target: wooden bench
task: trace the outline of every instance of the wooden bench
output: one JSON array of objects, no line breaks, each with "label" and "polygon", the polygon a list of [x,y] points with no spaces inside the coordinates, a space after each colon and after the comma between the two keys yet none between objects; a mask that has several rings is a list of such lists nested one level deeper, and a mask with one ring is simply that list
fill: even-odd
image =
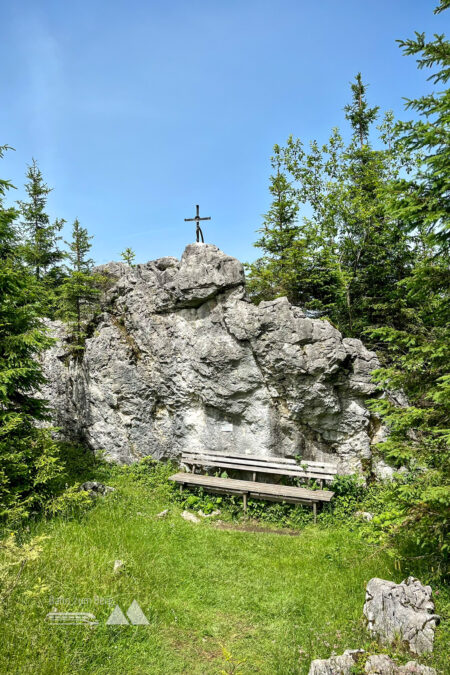
[{"label": "wooden bench", "polygon": [[298,462],[294,459],[271,456],[248,456],[241,454],[203,452],[193,451],[183,451],[181,458],[182,465],[189,466],[194,473],[197,466],[208,467],[214,467],[252,472],[254,482],[258,473],[263,473],[296,477],[319,480],[321,489],[324,481],[332,481],[338,472],[336,466],[330,463],[302,460]]},{"label": "wooden bench", "polygon": [[[241,495],[243,499],[244,513],[247,509],[248,497],[274,501],[282,501],[290,503],[303,503],[312,505],[314,516],[314,522],[316,522],[318,503],[330,501],[335,494],[331,491],[322,489],[318,490],[256,481],[257,473],[263,473],[310,478],[317,478],[321,481],[333,479],[337,472],[337,468],[330,464],[318,462],[304,462],[298,463],[293,459],[274,457],[259,457],[225,453],[201,453],[197,451],[185,451],[182,455],[182,463],[191,467],[191,472],[180,472],[173,475],[169,478],[180,485],[180,492],[187,485],[199,486],[210,492]],[[250,472],[253,474],[253,480],[241,480],[201,475],[194,473],[196,466],[225,468]]]}]

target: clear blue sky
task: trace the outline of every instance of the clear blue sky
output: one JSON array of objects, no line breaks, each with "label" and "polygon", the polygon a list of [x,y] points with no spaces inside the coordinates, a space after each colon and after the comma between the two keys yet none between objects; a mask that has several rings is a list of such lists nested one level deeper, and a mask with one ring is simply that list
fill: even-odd
[{"label": "clear blue sky", "polygon": [[427,91],[426,73],[417,70],[414,58],[403,56],[394,39],[412,36],[413,31],[448,32],[448,14],[432,15],[438,0],[78,0],[72,3],[55,0],[0,0],[0,82],[2,97],[0,109],[0,144],[7,143],[15,148],[0,164],[0,175],[18,186],[13,198],[21,198],[26,165],[34,155],[54,192],[49,197],[49,213],[72,221],[76,216],[94,237],[93,255],[98,263],[117,258],[127,245],[136,250],[138,263],[166,255],[180,256],[186,244],[194,240],[194,228],[182,219],[193,215],[196,202],[213,220],[205,225],[205,239],[242,260],[255,258],[255,232],[269,203],[268,180],[272,145],[283,142],[290,133],[307,140],[325,141],[332,126],[346,127],[342,109],[349,99],[349,82],[358,70],[369,84],[369,101],[404,117],[402,97],[413,97]]}]

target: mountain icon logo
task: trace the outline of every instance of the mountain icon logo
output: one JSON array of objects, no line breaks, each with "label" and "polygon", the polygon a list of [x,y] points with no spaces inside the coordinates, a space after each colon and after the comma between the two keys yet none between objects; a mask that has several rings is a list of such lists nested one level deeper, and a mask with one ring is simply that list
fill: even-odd
[{"label": "mountain icon logo", "polygon": [[149,622],[147,618],[136,600],[133,600],[127,611],[125,616],[118,604],[115,607],[106,621],[106,625],[149,625]]}]

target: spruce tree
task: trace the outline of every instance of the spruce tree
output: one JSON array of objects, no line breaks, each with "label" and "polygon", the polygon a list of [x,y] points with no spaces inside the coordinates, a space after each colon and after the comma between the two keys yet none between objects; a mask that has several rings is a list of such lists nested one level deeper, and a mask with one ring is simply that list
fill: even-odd
[{"label": "spruce tree", "polygon": [[[412,240],[416,240],[417,259],[411,274],[397,284],[412,319],[406,330],[392,324],[381,326],[370,333],[384,353],[384,366],[376,374],[377,381],[387,390],[402,390],[407,395],[408,405],[399,408],[386,397],[370,404],[390,429],[390,437],[376,447],[392,464],[409,468],[409,472],[404,479],[399,479],[392,485],[382,534],[395,545],[400,559],[412,557],[425,559],[428,569],[433,568],[436,575],[448,573],[450,556],[448,515],[450,506],[450,377],[448,367],[450,360],[450,310],[449,204],[450,164],[448,127],[450,106],[449,89],[438,94],[430,94],[408,102],[408,107],[422,113],[423,120],[398,124],[399,138],[394,145],[396,153],[419,149],[423,155],[419,168],[408,177],[398,177],[393,185],[392,207],[397,217],[403,218]],[[438,70],[429,78],[436,83],[446,83],[449,77],[450,46],[444,35],[437,35],[433,42],[426,42],[424,34],[416,33],[415,39],[399,41],[406,54],[423,54],[418,63],[419,67],[434,67]],[[438,12],[448,7],[449,2],[441,2]]]},{"label": "spruce tree", "polygon": [[282,279],[289,279],[295,292],[286,293],[291,300],[307,309],[314,309],[329,317],[345,334],[359,337],[368,326],[390,323],[397,325],[407,320],[401,295],[395,284],[410,272],[414,251],[401,219],[393,216],[390,188],[408,157],[406,151],[395,156],[393,148],[393,115],[387,114],[379,130],[386,149],[374,150],[370,143],[370,133],[379,109],[368,105],[363,77],[358,73],[352,86],[352,102],[346,108],[346,115],[351,124],[353,138],[346,148],[338,131],[334,129],[327,144],[321,147],[314,140],[306,151],[300,139],[289,138],[285,148],[277,148],[277,156],[283,167],[283,180],[289,187],[290,206],[309,214],[295,224],[295,230],[284,257],[285,265],[274,264],[273,253],[277,246],[282,246],[285,236],[276,227],[255,244],[272,253],[250,266],[250,291],[259,286],[264,289],[265,300],[278,289],[286,286]]},{"label": "spruce tree", "polygon": [[127,247],[121,254],[123,261],[127,264],[132,267],[134,266],[135,252],[129,247]]},{"label": "spruce tree", "polygon": [[[397,40],[405,55],[416,55],[419,69],[436,69],[427,79],[441,89],[415,99],[407,99],[407,108],[416,111],[421,118],[416,121],[410,121],[399,124],[398,130],[400,138],[397,143],[397,151],[401,152],[404,148],[420,152],[423,157],[422,163],[413,176],[398,180],[396,187],[396,200],[399,213],[407,222],[411,231],[424,225],[438,241],[448,246],[450,242],[450,150],[450,90],[445,87],[450,77],[450,42],[444,34],[436,34],[433,41],[427,41],[425,34],[416,32],[414,39]],[[442,0],[439,7],[435,10],[437,14],[449,8],[449,3]]]},{"label": "spruce tree", "polygon": [[[0,262],[12,261],[17,255],[18,250],[18,238],[17,227],[15,222],[18,214],[14,208],[10,207],[5,207],[3,202],[7,191],[14,187],[11,182],[0,178]],[[6,151],[12,149],[9,145],[0,146],[0,159],[2,159]]]},{"label": "spruce tree", "polygon": [[[42,307],[37,287],[20,260],[15,221],[18,215],[16,209],[4,207],[4,199],[7,191],[12,187],[9,181],[0,180],[0,249],[2,253],[0,260],[0,371],[0,420],[2,424],[16,424],[17,420],[40,419],[44,416],[45,403],[35,395],[35,391],[43,381],[41,370],[36,358],[50,343],[40,321],[40,314]],[[4,146],[0,148],[0,159],[8,147]]]},{"label": "spruce tree", "polygon": [[[44,381],[39,356],[52,343],[42,323],[43,299],[40,285],[21,258],[22,249],[19,244],[15,224],[18,214],[16,210],[4,205],[5,194],[12,187],[9,181],[0,179],[0,295],[0,519],[16,520],[26,516],[30,508],[39,503],[49,483],[61,470],[57,460],[57,449],[47,430],[36,427],[36,423],[48,418],[47,402],[39,396],[38,391]],[[0,159],[7,148],[3,145],[0,149]]]},{"label": "spruce tree", "polygon": [[248,275],[248,290],[252,298],[256,301],[286,295],[290,301],[295,304],[298,300],[298,282],[295,262],[298,252],[297,242],[298,232],[298,226],[296,219],[298,208],[296,204],[294,192],[283,171],[282,160],[279,147],[275,146],[273,156],[271,160],[274,171],[270,178],[270,185],[269,190],[273,198],[269,211],[265,214],[262,227],[258,230],[262,236],[254,245],[263,250],[264,255],[253,264],[247,265]]},{"label": "spruce tree", "polygon": [[[414,254],[402,220],[394,217],[391,212],[390,191],[393,176],[397,174],[400,168],[393,159],[392,149],[373,150],[369,137],[372,123],[377,119],[378,107],[369,107],[366,97],[366,87],[359,72],[352,87],[352,103],[345,108],[353,133],[353,139],[343,155],[344,165],[340,207],[339,256],[346,275],[345,309],[341,312],[339,324],[346,333],[358,337],[369,326],[388,324],[397,324],[405,318],[402,309],[402,296],[396,284],[409,274],[413,263]],[[389,113],[382,126],[385,136],[392,130],[392,117]]]},{"label": "spruce tree", "polygon": [[93,316],[98,306],[101,277],[92,273],[93,260],[87,257],[91,247],[90,240],[93,236],[89,236],[87,230],[81,226],[77,218],[72,225],[72,240],[66,243],[69,248],[68,257],[70,264],[67,268],[68,277],[62,283],[60,294],[61,304],[58,315],[69,324],[71,335],[73,353],[80,353],[84,348],[84,343],[86,336],[86,326]]},{"label": "spruce tree", "polygon": [[366,93],[367,86],[363,83],[361,73],[358,73],[355,78],[355,82],[351,83],[352,99],[352,103],[344,107],[348,121],[349,120],[355,136],[359,142],[361,150],[369,137],[370,125],[377,119],[379,108],[378,106],[371,108],[367,104]]},{"label": "spruce tree", "polygon": [[58,234],[65,221],[57,218],[52,224],[46,211],[47,199],[52,189],[44,182],[42,174],[34,158],[28,169],[26,176],[28,180],[25,187],[30,200],[18,202],[22,219],[22,224],[25,241],[23,253],[23,258],[33,272],[37,280],[42,280],[63,259],[64,255],[58,248],[58,242],[61,238]]}]

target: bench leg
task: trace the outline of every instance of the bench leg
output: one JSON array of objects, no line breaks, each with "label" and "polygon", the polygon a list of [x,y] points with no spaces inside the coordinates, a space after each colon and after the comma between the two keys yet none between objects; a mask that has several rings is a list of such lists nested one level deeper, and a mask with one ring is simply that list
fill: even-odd
[{"label": "bench leg", "polygon": [[248,495],[244,493],[243,496],[243,503],[244,513],[245,515],[247,511],[247,507]]},{"label": "bench leg", "polygon": [[256,472],[253,472],[253,482],[256,482]]},{"label": "bench leg", "polygon": [[315,501],[313,504],[313,511],[314,519],[314,523],[316,523],[317,519],[317,504]]},{"label": "bench leg", "polygon": [[179,489],[180,495],[183,491],[183,484],[181,483],[180,482]]},{"label": "bench leg", "polygon": [[323,479],[321,479],[320,482],[320,489],[323,489]]}]

